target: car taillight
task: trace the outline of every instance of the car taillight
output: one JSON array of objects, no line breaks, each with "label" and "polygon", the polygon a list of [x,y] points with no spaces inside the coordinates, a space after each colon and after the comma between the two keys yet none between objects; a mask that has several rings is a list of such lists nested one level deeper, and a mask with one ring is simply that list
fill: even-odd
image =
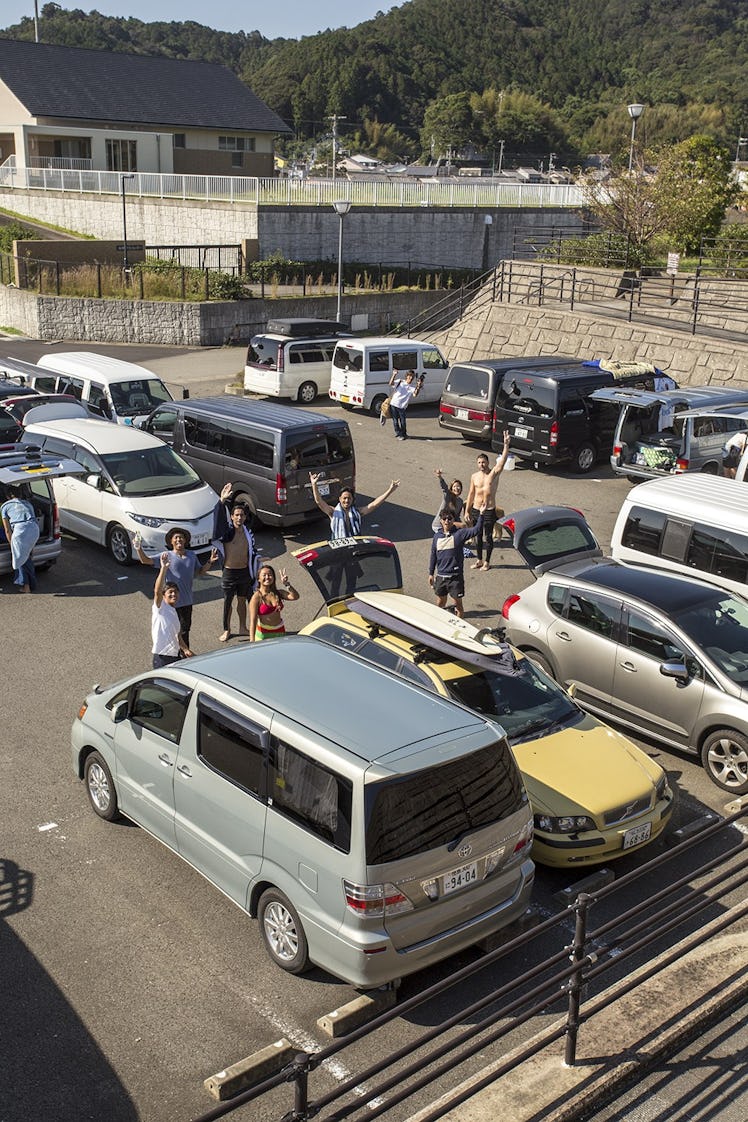
[{"label": "car taillight", "polygon": [[277,370],[281,373],[284,369],[284,361],[285,355],[283,346],[278,347],[277,360]]},{"label": "car taillight", "polygon": [[286,480],[284,475],[279,472],[276,476],[276,504],[283,504],[287,502],[287,493]]},{"label": "car taillight", "polygon": [[453,406],[440,402],[440,413],[453,416],[455,414],[455,410]]},{"label": "car taillight", "polygon": [[61,536],[60,530],[59,513],[56,501],[52,506],[53,540],[59,540]]},{"label": "car taillight", "polygon": [[468,419],[472,421],[489,422],[491,419],[491,413],[482,411],[472,410],[468,410]]},{"label": "car taillight", "polygon": [[534,829],[532,820],[529,820],[524,828],[521,832],[513,852],[516,854],[532,844]]},{"label": "car taillight", "polygon": [[623,450],[623,446],[620,444],[614,444],[612,452],[613,456],[617,458],[621,457]]},{"label": "car taillight", "polygon": [[551,425],[550,429],[549,442],[550,447],[556,447],[558,444],[558,437],[559,429],[558,422],[554,421]]},{"label": "car taillight", "polygon": [[511,516],[502,520],[502,526],[508,530],[514,536],[515,528],[515,521]]},{"label": "car taillight", "polygon": [[513,594],[506,599],[502,607],[502,618],[509,619],[509,612],[513,605],[520,600],[519,594]]},{"label": "car taillight", "polygon": [[686,458],[679,457],[676,459],[675,470],[676,473],[689,471],[689,460]]},{"label": "car taillight", "polygon": [[355,914],[372,918],[384,918],[389,915],[394,915],[413,910],[413,905],[393,884],[389,883],[369,885],[361,885],[344,880],[343,884],[346,904]]}]

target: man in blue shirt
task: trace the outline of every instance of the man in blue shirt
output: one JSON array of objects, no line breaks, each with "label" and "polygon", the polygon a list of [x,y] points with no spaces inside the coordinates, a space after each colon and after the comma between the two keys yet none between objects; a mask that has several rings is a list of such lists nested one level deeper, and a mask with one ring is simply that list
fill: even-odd
[{"label": "man in blue shirt", "polygon": [[464,577],[464,543],[482,532],[484,512],[486,508],[484,503],[480,508],[475,525],[454,530],[454,512],[448,507],[443,508],[439,513],[440,526],[434,534],[431,549],[429,568],[429,583],[436,595],[438,607],[446,608],[448,596],[453,600],[451,608],[457,616],[463,617]]}]

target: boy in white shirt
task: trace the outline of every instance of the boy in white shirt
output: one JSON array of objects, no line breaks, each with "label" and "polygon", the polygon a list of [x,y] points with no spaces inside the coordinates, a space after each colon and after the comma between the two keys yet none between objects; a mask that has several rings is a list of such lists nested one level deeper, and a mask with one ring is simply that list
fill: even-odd
[{"label": "boy in white shirt", "polygon": [[169,566],[168,554],[164,553],[161,557],[160,569],[155,586],[151,617],[153,668],[158,669],[178,661],[180,657],[188,657],[193,654],[184,641],[180,632],[180,621],[176,611],[179,594],[177,583],[167,581],[166,576]]}]

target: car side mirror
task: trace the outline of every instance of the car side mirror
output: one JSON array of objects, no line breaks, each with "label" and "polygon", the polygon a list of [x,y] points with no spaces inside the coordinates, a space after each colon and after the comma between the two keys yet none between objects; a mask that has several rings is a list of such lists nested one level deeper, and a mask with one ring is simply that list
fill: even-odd
[{"label": "car side mirror", "polygon": [[91,473],[86,476],[85,479],[86,484],[94,488],[99,489],[101,488],[101,475],[97,473]]},{"label": "car side mirror", "polygon": [[111,711],[112,720],[115,724],[120,723],[127,717],[128,709],[128,699],[123,699],[114,706]]},{"label": "car side mirror", "polygon": [[690,678],[685,662],[667,661],[660,664],[660,674],[667,677],[671,677],[681,681],[686,681]]}]

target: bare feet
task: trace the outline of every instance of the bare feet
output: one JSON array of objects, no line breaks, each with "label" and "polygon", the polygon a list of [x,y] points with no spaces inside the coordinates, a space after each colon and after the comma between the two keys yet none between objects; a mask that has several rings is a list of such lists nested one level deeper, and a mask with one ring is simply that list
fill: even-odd
[{"label": "bare feet", "polygon": [[229,640],[231,636],[230,631],[226,630],[219,637],[219,642],[225,642]]},{"label": "bare feet", "polygon": [[478,560],[471,565],[471,569],[475,570],[479,570],[483,568],[483,564],[482,561]]},{"label": "bare feet", "polygon": [[487,571],[491,568],[488,562],[484,562],[481,566],[478,567],[482,569],[482,571]]}]

